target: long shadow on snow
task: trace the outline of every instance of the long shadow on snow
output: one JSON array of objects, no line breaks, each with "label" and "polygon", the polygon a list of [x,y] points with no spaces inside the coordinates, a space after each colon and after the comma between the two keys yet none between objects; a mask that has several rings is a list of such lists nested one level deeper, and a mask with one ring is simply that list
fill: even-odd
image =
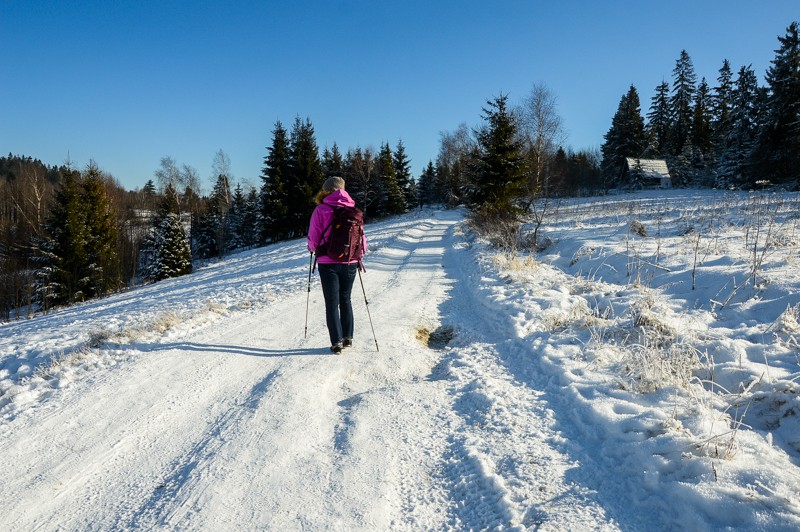
[{"label": "long shadow on snow", "polygon": [[315,356],[324,355],[331,355],[329,348],[323,347],[296,349],[268,349],[236,345],[204,344],[189,342],[177,342],[179,343],[155,344],[151,344],[140,348],[144,351],[189,351],[209,353],[225,353],[259,357]]}]

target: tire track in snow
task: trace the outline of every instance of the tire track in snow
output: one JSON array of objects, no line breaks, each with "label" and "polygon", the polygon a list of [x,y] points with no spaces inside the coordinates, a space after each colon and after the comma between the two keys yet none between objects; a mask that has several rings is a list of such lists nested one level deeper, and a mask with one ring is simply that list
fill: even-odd
[{"label": "tire track in snow", "polygon": [[238,408],[225,411],[212,421],[203,435],[196,441],[190,449],[171,464],[169,471],[155,488],[152,496],[142,504],[140,509],[125,523],[116,523],[113,528],[151,529],[157,526],[165,526],[176,511],[184,505],[189,493],[194,492],[203,477],[208,477],[209,462],[214,462],[223,446],[240,439],[246,430],[244,426],[253,419],[270,385],[281,373],[277,370],[273,370],[255,384],[244,401]]},{"label": "tire track in snow", "polygon": [[[17,437],[15,446],[4,451],[5,458],[28,464],[33,474],[12,479],[0,486],[0,495],[10,489],[6,500],[18,502],[7,508],[6,518],[12,529],[56,526],[77,529],[126,522],[141,509],[172,464],[202,440],[205,427],[219,417],[235,398],[251,389],[260,375],[256,370],[266,361],[269,367],[281,363],[281,358],[259,358],[218,351],[207,340],[225,338],[224,328],[230,330],[230,323],[220,322],[187,338],[196,342],[177,342],[171,346],[147,346],[138,360],[91,387],[87,381],[69,397],[69,401],[40,421],[53,428],[33,431],[34,439]],[[30,513],[24,499],[11,494],[38,499],[37,513]],[[236,326],[251,329],[256,316],[242,316]],[[189,343],[198,348],[182,352],[174,346]],[[279,306],[266,312],[282,315]],[[52,497],[39,500],[42,493],[53,493]]]},{"label": "tire track in snow", "polygon": [[[324,354],[328,343],[317,285],[308,339],[301,338],[306,298],[301,281],[267,307],[241,312],[161,345],[144,346],[138,361],[48,420],[48,427],[63,434],[38,447],[33,455],[16,452],[16,458],[40,462],[29,486],[10,485],[4,500],[11,500],[19,487],[28,499],[59,489],[64,496],[24,515],[11,507],[14,528],[156,528],[201,530],[260,529],[434,530],[532,525],[541,520],[539,500],[525,490],[525,481],[535,474],[525,459],[542,462],[542,472],[559,471],[559,458],[532,446],[533,460],[506,440],[547,437],[546,421],[541,436],[528,424],[538,411],[513,407],[536,402],[535,394],[525,394],[499,369],[486,339],[461,333],[445,354],[422,347],[415,338],[416,327],[449,319],[463,330],[495,326],[479,299],[465,300],[463,283],[469,283],[471,271],[458,265],[470,255],[452,256],[458,215],[443,212],[434,218],[411,222],[370,254],[365,283],[382,352],[375,353],[364,307],[354,299],[357,315],[357,345],[340,357]],[[78,453],[56,451],[49,459],[43,453],[69,443],[79,429],[86,430],[85,447]],[[65,430],[59,424],[79,417],[88,415],[87,424]],[[498,427],[490,427],[482,411],[505,415]],[[484,377],[486,389],[469,384]],[[585,501],[563,496],[568,503]],[[53,463],[63,469],[46,471]],[[488,403],[478,403],[484,391]]]}]

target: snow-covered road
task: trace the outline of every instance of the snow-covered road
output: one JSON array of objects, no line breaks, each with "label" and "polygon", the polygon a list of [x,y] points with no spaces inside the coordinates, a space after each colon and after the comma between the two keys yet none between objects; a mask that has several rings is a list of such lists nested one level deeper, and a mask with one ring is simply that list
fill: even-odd
[{"label": "snow-covered road", "polygon": [[[520,525],[543,520],[542,512],[527,512],[533,496],[564,497],[572,489],[557,478],[566,467],[563,458],[547,446],[547,419],[507,420],[509,431],[531,431],[526,449],[544,463],[541,487],[517,486],[519,478],[503,478],[482,448],[476,426],[482,424],[469,404],[479,399],[480,389],[454,396],[455,382],[442,353],[424,346],[417,337],[440,326],[440,306],[447,305],[449,316],[463,315],[465,322],[447,325],[472,329],[491,325],[478,309],[452,308],[471,301],[469,288],[461,286],[463,271],[453,233],[458,216],[446,213],[397,233],[370,256],[364,280],[380,352],[376,350],[359,284],[353,293],[358,326],[355,346],[338,357],[327,352],[321,295],[316,282],[312,293],[308,339],[303,336],[307,291],[297,290],[256,312],[236,313],[211,324],[156,343],[135,345],[140,354],[122,367],[73,384],[58,409],[46,409],[15,424],[0,446],[4,464],[0,495],[5,523],[11,530],[168,528],[204,530],[243,529],[433,529]],[[521,392],[503,375],[496,377],[519,401],[536,402],[533,392]],[[602,510],[567,512],[566,521],[590,514],[603,524]],[[477,348],[475,364],[492,364],[480,359],[486,348]]]},{"label": "snow-covered road", "polygon": [[[329,353],[321,290],[314,278],[307,338],[304,334],[309,256],[299,242],[277,244],[207,265],[195,273],[30,320],[3,325],[0,405],[0,517],[3,530],[461,530],[506,529],[571,530],[710,529],[735,526],[791,529],[797,523],[789,478],[775,481],[773,498],[744,497],[731,476],[721,485],[726,464],[665,450],[690,441],[681,430],[670,431],[667,410],[676,408],[677,397],[647,397],[602,384],[611,380],[581,356],[574,335],[555,333],[541,323],[585,307],[586,283],[540,265],[535,280],[522,283],[476,259],[473,236],[463,234],[462,213],[435,210],[369,226],[370,252],[363,280],[380,352],[376,348],[360,283],[355,286],[356,337],[354,347],[337,356]],[[764,457],[774,472],[788,466],[784,456]],[[49,354],[64,353],[62,362],[42,371]],[[763,450],[757,436],[741,445]]]}]

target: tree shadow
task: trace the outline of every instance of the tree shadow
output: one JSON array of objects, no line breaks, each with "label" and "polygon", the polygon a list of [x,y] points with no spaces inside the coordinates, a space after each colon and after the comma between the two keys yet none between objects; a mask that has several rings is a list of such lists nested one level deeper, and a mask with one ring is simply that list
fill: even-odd
[{"label": "tree shadow", "polygon": [[176,342],[178,343],[154,344],[143,350],[150,351],[167,351],[172,350],[189,351],[211,353],[224,353],[258,357],[312,356],[331,355],[329,347],[316,347],[289,349],[270,349],[240,345],[205,344],[190,342]]}]

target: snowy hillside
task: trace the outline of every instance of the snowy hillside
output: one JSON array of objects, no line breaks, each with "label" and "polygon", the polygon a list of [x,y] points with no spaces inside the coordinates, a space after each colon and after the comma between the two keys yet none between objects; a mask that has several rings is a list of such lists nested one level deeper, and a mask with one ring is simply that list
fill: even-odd
[{"label": "snowy hillside", "polygon": [[194,273],[32,319],[0,325],[0,512],[4,530],[180,529],[185,530],[454,530],[475,529],[600,530],[797,530],[800,526],[800,299],[798,195],[676,191],[565,201],[550,206],[542,231],[550,245],[538,254],[492,250],[465,225],[462,211],[426,211],[366,226],[370,245],[363,282],[380,352],[376,348],[359,283],[355,286],[356,342],[340,356],[329,354],[319,282],[313,278],[307,338],[304,334],[309,257],[301,240],[253,250],[204,266]]}]

